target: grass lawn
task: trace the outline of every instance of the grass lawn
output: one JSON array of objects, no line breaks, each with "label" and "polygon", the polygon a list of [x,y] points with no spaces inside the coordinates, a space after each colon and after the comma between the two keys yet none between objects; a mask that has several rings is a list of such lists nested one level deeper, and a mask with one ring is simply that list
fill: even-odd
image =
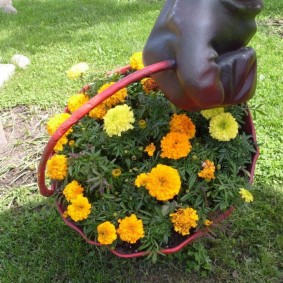
[{"label": "grass lawn", "polygon": [[[173,256],[160,256],[155,264],[145,258],[133,259],[120,259],[104,250],[88,245],[62,222],[54,206],[53,199],[47,199],[39,195],[36,183],[36,169],[43,147],[47,140],[44,125],[50,114],[62,109],[70,95],[77,92],[93,75],[127,64],[132,52],[141,51],[164,1],[156,0],[70,0],[66,1],[44,0],[13,0],[18,12],[15,16],[0,12],[0,63],[8,63],[14,54],[19,53],[30,57],[31,65],[25,70],[17,69],[15,75],[0,90],[0,117],[9,142],[4,154],[0,154],[0,282],[102,282],[260,282],[283,283],[283,152],[282,148],[283,136],[281,115],[283,104],[283,87],[282,70],[283,48],[283,0],[266,0],[264,12],[257,18],[258,32],[249,44],[256,49],[258,56],[258,83],[256,96],[248,103],[252,110],[261,152],[257,165],[253,194],[255,201],[243,210],[236,210],[222,228],[215,230],[212,238],[202,239]],[[74,63],[87,62],[91,67],[90,75],[85,81],[69,81],[65,73]]]}]

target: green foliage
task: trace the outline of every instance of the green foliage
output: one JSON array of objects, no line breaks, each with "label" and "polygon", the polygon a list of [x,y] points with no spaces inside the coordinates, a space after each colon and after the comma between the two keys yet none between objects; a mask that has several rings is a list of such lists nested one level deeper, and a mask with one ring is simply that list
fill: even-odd
[{"label": "green foliage", "polygon": [[[252,156],[255,152],[255,146],[252,141],[252,137],[247,135],[241,127],[245,123],[248,112],[245,105],[233,106],[224,110],[233,114],[240,127],[238,135],[230,141],[220,141],[212,138],[209,133],[210,121],[205,119],[201,113],[194,113],[186,112],[171,106],[169,102],[159,90],[146,90],[141,82],[135,82],[126,88],[128,94],[125,101],[120,101],[131,108],[135,118],[132,129],[115,133],[109,136],[107,130],[107,126],[102,118],[95,119],[87,115],[73,126],[68,138],[72,143],[65,144],[62,153],[68,157],[68,174],[64,181],[56,182],[57,198],[62,199],[62,193],[69,182],[76,179],[84,188],[84,195],[91,202],[92,210],[86,220],[80,221],[76,224],[82,227],[89,238],[98,242],[97,226],[109,220],[117,229],[121,219],[134,214],[143,222],[145,234],[136,245],[136,250],[149,251],[154,261],[159,250],[165,247],[172,247],[186,237],[180,236],[176,243],[170,240],[176,233],[170,219],[170,215],[182,208],[190,207],[196,210],[199,218],[197,229],[203,228],[204,219],[209,219],[240,202],[239,188],[249,188],[246,166],[250,164]],[[141,189],[135,186],[135,180],[141,173],[147,174],[160,163],[177,170],[181,183],[180,191],[177,195],[161,201],[158,196],[153,196],[143,184]],[[170,125],[174,112],[178,113],[177,117],[190,116],[196,128],[192,138],[186,138],[186,142],[193,147],[184,156],[175,158],[161,157],[166,151],[161,145],[161,141],[170,131]],[[101,79],[99,78],[90,83],[90,88],[84,93],[91,98],[96,96],[100,88],[106,84],[115,82],[124,76],[115,74]],[[213,163],[213,177],[199,177],[200,173],[208,160]],[[145,149],[150,143],[156,147],[153,156],[149,155]],[[166,150],[179,152],[183,150],[176,141],[174,147]],[[126,243],[118,239],[110,245],[114,248]],[[112,121],[111,126],[118,127],[121,116]],[[192,230],[189,226],[186,231],[181,233],[187,234]],[[159,187],[160,192],[168,189]],[[115,175],[115,170],[119,170],[118,176]],[[106,99],[105,106],[110,101]],[[69,204],[64,201],[66,208]]]}]

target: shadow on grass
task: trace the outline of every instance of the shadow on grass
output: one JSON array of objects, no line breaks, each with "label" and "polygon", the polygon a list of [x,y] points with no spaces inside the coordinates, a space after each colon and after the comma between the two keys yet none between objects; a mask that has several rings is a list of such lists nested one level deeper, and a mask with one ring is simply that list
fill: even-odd
[{"label": "shadow on grass", "polygon": [[[160,257],[156,265],[144,258],[130,259],[122,259],[115,256],[108,251],[87,244],[73,231],[63,223],[56,209],[52,199],[44,199],[38,194],[36,189],[23,188],[12,191],[0,199],[0,273],[1,283],[20,282],[79,282],[132,282],[233,282],[282,282],[283,268],[282,262],[283,252],[283,193],[271,188],[257,186],[254,192],[255,200],[251,207],[236,212],[220,230],[216,230],[215,239],[204,239],[198,244],[204,245],[213,264],[212,274],[206,278],[199,277],[201,270],[193,269],[194,263],[202,260],[197,252],[193,257],[191,251],[196,251],[195,247],[189,246],[183,252],[173,256]],[[186,271],[191,264],[191,269],[199,273],[190,273]]]},{"label": "shadow on grass", "polygon": [[[108,251],[86,244],[81,237],[64,224],[59,215],[52,199],[43,199],[35,194],[38,192],[25,189],[20,189],[11,193],[1,201],[0,206],[4,207],[0,213],[0,273],[1,283],[20,282],[71,282],[105,282],[109,283],[114,282],[177,282],[188,282],[184,279],[189,277],[181,263],[179,265],[162,259],[160,263],[154,265],[145,258],[131,259],[122,259],[115,256]],[[38,200],[32,202],[34,198]]]},{"label": "shadow on grass", "polygon": [[[0,13],[1,28],[8,30],[8,36],[1,38],[0,43],[1,49],[11,47],[16,41],[22,46],[16,46],[20,50],[27,48],[35,53],[42,47],[52,45],[59,43],[66,43],[77,40],[81,43],[91,41],[99,41],[102,33],[97,31],[98,27],[105,31],[106,35],[108,30],[118,26],[123,23],[131,25],[131,20],[138,18],[143,14],[149,13],[160,9],[162,1],[127,1],[105,0],[92,0],[76,1],[78,0],[62,1],[48,0],[42,1],[32,0],[28,2],[24,1],[17,3],[18,15],[7,15]],[[77,38],[76,31],[80,31],[79,38]],[[81,30],[85,30],[82,38]]]}]

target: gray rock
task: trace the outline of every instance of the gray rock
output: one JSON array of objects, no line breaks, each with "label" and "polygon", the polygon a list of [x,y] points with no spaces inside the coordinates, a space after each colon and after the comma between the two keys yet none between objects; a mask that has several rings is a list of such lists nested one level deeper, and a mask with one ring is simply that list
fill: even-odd
[{"label": "gray rock", "polygon": [[0,87],[3,86],[4,82],[8,80],[15,72],[15,65],[11,64],[0,64]]}]

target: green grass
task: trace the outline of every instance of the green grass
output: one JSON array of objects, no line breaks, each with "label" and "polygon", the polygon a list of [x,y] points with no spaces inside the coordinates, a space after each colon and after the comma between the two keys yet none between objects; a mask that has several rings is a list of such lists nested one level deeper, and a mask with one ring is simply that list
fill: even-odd
[{"label": "green grass", "polygon": [[[281,117],[283,85],[282,72],[283,45],[282,28],[274,20],[282,20],[283,1],[265,0],[265,9],[258,19],[258,32],[250,44],[256,49],[258,56],[258,83],[256,96],[249,102],[253,112],[261,153],[257,166],[253,193],[255,200],[253,204],[241,211],[236,211],[222,227],[214,232],[213,238],[203,239],[188,247],[180,255],[161,257],[155,265],[143,258],[137,259],[120,259],[108,252],[86,244],[77,234],[64,225],[57,213],[52,200],[40,196],[35,185],[20,185],[0,188],[0,282],[89,282],[263,282],[278,283],[283,281],[283,180],[282,121]],[[75,1],[36,0],[16,1],[13,2],[18,11],[18,15],[6,15],[0,12],[0,63],[8,63],[13,54],[20,53],[29,57],[33,63],[25,70],[17,69],[16,74],[0,91],[0,111],[5,112],[17,105],[36,106],[43,109],[63,107],[69,95],[79,90],[84,82],[78,81],[68,81],[64,72],[74,64],[83,61],[89,63],[92,73],[99,73],[128,63],[128,58],[133,52],[142,50],[143,46],[162,5],[163,1],[89,0]]]}]

